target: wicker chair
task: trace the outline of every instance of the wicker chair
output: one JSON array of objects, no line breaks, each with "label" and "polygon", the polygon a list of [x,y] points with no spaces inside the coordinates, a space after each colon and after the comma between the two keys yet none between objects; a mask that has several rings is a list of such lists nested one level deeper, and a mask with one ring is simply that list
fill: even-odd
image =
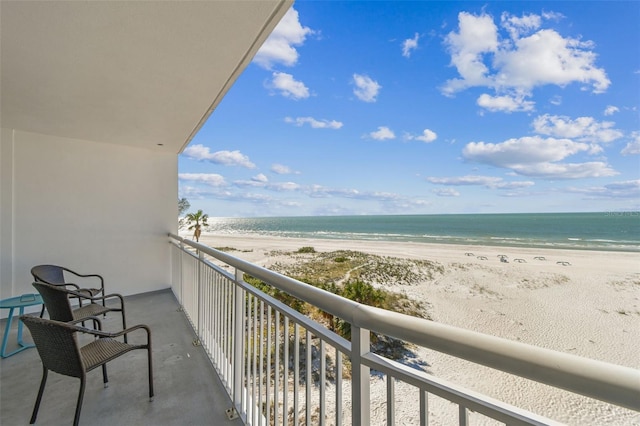
[{"label": "wicker chair", "polygon": [[[31,273],[35,281],[49,284],[67,287],[72,287],[83,292],[87,292],[92,297],[96,296],[100,294],[105,294],[104,284],[104,280],[102,276],[97,274],[81,274],[65,267],[54,265],[38,265],[31,268]],[[93,279],[94,282],[96,277],[100,283],[100,287],[85,288],[75,283],[67,282],[65,278],[65,272],[76,278],[80,278],[82,282],[86,282],[87,278]]]},{"label": "wicker chair", "polygon": [[[78,425],[86,383],[86,373],[100,366],[102,367],[104,386],[108,386],[106,363],[132,350],[141,349],[147,349],[148,364],[149,396],[152,401],[154,394],[153,387],[151,333],[149,327],[145,325],[137,325],[116,333],[109,333],[97,330],[91,330],[74,324],[50,320],[23,314],[20,318],[30,331],[43,365],[43,375],[30,422],[35,423],[43,394],[49,370],[63,375],[80,378],[81,383],[74,418],[74,426]],[[128,344],[114,339],[138,329],[144,329],[146,333],[146,344]],[[83,346],[79,345],[76,333],[82,333],[97,337],[98,338]]]},{"label": "wicker chair", "polygon": [[[96,316],[110,312],[121,312],[122,318],[122,328],[127,329],[124,300],[122,295],[116,294],[112,294],[95,297],[89,297],[85,294],[78,291],[66,289],[64,286],[52,285],[40,282],[34,282],[33,285],[41,295],[45,306],[49,314],[50,319],[63,322],[80,321],[91,319],[99,322]],[[89,304],[73,309],[70,302],[70,297],[76,297],[80,300],[90,301]],[[106,307],[105,299],[115,299],[119,299],[120,307]],[[93,302],[102,300],[103,305],[98,304]],[[127,335],[124,333],[124,341],[127,342]]]}]

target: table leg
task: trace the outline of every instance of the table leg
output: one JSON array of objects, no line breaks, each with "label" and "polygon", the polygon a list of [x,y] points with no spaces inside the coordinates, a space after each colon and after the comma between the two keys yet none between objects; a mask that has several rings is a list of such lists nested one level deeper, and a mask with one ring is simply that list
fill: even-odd
[{"label": "table leg", "polygon": [[[22,339],[23,331],[24,324],[19,319],[18,326],[17,341],[18,345],[19,345],[24,348],[33,347],[36,345],[32,344],[25,344]],[[20,307],[20,316],[24,315],[24,307]]]},{"label": "table leg", "polygon": [[0,353],[0,357],[4,358],[10,355],[5,354],[7,342],[12,322],[14,307],[10,308],[4,333]]},{"label": "table leg", "polygon": [[[2,358],[6,358],[28,348],[36,346],[32,344],[25,344],[22,339],[23,325],[22,321],[18,320],[18,328],[17,341],[19,348],[7,354],[6,351],[6,346],[12,323],[14,308],[10,308],[9,314],[8,316],[1,347],[0,351],[0,355]],[[24,307],[19,307],[19,314],[22,315],[24,314]]]}]

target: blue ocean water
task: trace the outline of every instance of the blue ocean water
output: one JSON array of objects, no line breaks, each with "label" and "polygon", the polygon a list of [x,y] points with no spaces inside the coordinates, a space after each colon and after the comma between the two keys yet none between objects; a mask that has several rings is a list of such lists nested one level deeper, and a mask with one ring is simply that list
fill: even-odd
[{"label": "blue ocean water", "polygon": [[598,213],[490,214],[421,215],[339,216],[244,218],[210,218],[208,230],[219,233],[257,234],[283,237],[366,240],[501,246],[640,252],[640,212],[604,212]]}]

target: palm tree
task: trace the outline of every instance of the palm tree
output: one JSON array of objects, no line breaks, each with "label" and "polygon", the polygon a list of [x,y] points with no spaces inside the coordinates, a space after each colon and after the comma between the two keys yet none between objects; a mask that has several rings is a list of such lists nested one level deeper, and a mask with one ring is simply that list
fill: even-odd
[{"label": "palm tree", "polygon": [[195,213],[190,213],[186,215],[186,219],[189,224],[196,222],[187,228],[190,230],[194,229],[194,237],[197,242],[199,242],[199,238],[201,234],[201,229],[202,225],[207,226],[208,215],[204,214],[202,210],[199,210]]}]

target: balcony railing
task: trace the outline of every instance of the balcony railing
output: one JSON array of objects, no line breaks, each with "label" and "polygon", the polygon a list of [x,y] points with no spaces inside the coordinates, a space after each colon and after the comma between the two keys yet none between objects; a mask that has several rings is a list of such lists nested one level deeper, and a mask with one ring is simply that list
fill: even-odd
[{"label": "balcony railing", "polygon": [[[234,404],[229,411],[229,416],[240,416],[247,425],[331,424],[344,425],[396,424],[396,385],[401,382],[416,389],[415,417],[421,425],[427,425],[431,410],[429,395],[434,395],[454,403],[458,424],[467,425],[472,417],[480,415],[507,424],[557,424],[557,422],[475,392],[372,352],[369,334],[373,332],[532,380],[640,412],[640,371],[532,346],[364,305],[346,299],[195,242],[171,234],[173,290],[199,337],[199,342],[207,351]],[[352,337],[348,340],[245,282],[245,273],[350,324]],[[385,377],[386,383],[386,413],[371,416],[372,400],[370,389],[372,370]]]}]

